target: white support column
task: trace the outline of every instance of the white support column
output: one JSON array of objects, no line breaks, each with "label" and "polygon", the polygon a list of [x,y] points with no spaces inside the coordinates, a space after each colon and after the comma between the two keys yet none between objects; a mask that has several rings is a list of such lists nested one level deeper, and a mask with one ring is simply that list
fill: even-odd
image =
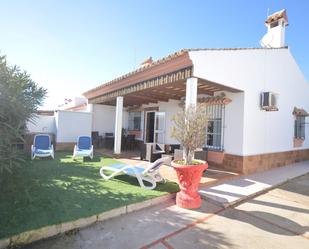
[{"label": "white support column", "polygon": [[123,98],[124,97],[121,96],[117,97],[116,104],[115,122],[115,126],[114,145],[114,153],[116,154],[120,154],[121,152],[121,145],[122,131],[122,127],[123,109]]},{"label": "white support column", "polygon": [[196,105],[197,101],[197,85],[198,79],[196,78],[188,78],[186,82],[186,98],[185,105],[186,109],[191,105]]},{"label": "white support column", "polygon": [[[186,96],[185,105],[186,111],[190,105],[192,105],[196,106],[197,102],[197,85],[198,79],[196,78],[188,78],[186,82]],[[186,155],[184,154],[186,153],[184,149],[183,152],[183,157],[184,159]]]}]

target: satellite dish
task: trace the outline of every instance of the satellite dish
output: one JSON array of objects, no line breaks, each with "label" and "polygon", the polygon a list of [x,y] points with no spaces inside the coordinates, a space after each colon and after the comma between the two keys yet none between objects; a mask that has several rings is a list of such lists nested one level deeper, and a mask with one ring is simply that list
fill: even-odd
[{"label": "satellite dish", "polygon": [[272,48],[271,43],[273,39],[273,34],[271,33],[266,33],[261,40],[260,43],[261,46],[267,48],[271,48],[271,46]]}]

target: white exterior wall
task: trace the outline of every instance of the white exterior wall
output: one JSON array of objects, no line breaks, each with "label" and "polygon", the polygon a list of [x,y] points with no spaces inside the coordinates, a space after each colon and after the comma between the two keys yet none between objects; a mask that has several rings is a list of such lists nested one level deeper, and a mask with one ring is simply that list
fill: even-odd
[{"label": "white exterior wall", "polygon": [[[194,76],[202,78],[224,85],[239,89],[244,91],[243,104],[245,108],[238,110],[242,104],[238,102],[238,108],[234,105],[235,99],[226,107],[232,109],[230,114],[226,113],[226,116],[230,115],[230,118],[226,117],[226,126],[230,125],[228,120],[234,118],[239,121],[231,126],[232,132],[236,132],[233,139],[228,142],[229,131],[227,127],[225,133],[225,147],[227,153],[246,155],[252,155],[266,153],[277,152],[309,148],[309,136],[308,127],[306,124],[306,139],[303,146],[299,148],[293,148],[294,126],[294,117],[292,113],[294,107],[303,108],[309,112],[309,86],[288,49],[249,49],[245,50],[210,50],[189,52],[194,65]],[[267,112],[260,110],[260,93],[264,91],[270,91],[278,94],[278,112]],[[243,119],[243,134],[241,137],[242,121]],[[234,145],[231,143],[234,139]],[[236,142],[239,140],[244,142]]]},{"label": "white exterior wall", "polygon": [[114,133],[115,125],[115,106],[109,106],[105,105],[93,104],[93,108],[92,110],[93,114],[92,127],[92,131],[98,131],[99,135],[103,135],[107,132],[110,133]]},{"label": "white exterior wall", "polygon": [[[105,133],[114,133],[115,131],[115,117],[116,107],[114,106],[96,104],[92,104],[92,114],[93,112],[92,121],[92,131],[98,131],[100,136],[101,135],[105,135]],[[123,113],[123,128],[127,129],[128,127],[128,115],[127,110],[126,112],[124,108]]]},{"label": "white exterior wall", "polygon": [[223,143],[224,147],[224,151],[230,154],[238,155],[242,155],[243,147],[243,140],[244,118],[244,93],[238,93],[224,92],[228,98],[232,100],[232,102],[226,105],[225,108],[224,132],[224,139]]},{"label": "white exterior wall", "polygon": [[92,113],[83,112],[63,111],[57,111],[56,116],[55,114],[56,124],[57,133],[56,136],[56,142],[59,143],[69,143],[76,142],[78,137],[79,136],[83,135],[87,136],[91,136],[92,120]]},{"label": "white exterior wall", "polygon": [[32,122],[27,122],[27,128],[30,133],[36,133],[41,132],[48,133],[52,133],[56,134],[56,125],[55,118],[54,116],[40,115],[35,115],[35,116]]}]

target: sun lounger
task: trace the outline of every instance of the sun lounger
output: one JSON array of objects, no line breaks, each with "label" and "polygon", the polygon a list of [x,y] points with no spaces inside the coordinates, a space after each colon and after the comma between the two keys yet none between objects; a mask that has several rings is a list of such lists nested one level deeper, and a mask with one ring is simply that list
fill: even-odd
[{"label": "sun lounger", "polygon": [[[155,188],[157,182],[165,181],[158,171],[160,167],[164,164],[167,159],[165,158],[160,158],[151,164],[146,168],[144,168],[139,166],[135,166],[123,164],[116,164],[109,166],[103,166],[100,170],[100,175],[106,180],[108,180],[119,174],[123,173],[131,176],[136,177],[141,187],[145,189],[149,189],[150,190]],[[113,172],[109,175],[106,174],[106,171],[110,171]],[[145,184],[145,183],[150,183],[146,185]]]}]

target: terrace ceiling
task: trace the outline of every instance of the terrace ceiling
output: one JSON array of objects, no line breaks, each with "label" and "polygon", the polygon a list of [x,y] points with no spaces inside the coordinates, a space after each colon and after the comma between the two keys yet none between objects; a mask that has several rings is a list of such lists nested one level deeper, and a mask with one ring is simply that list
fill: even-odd
[{"label": "terrace ceiling", "polygon": [[[125,89],[120,92],[115,92],[109,95],[104,95],[100,97],[93,100],[89,100],[90,103],[104,104],[107,105],[115,105],[117,96],[124,96],[124,107],[133,106],[139,106],[143,104],[157,103],[159,101],[164,101],[166,102],[170,99],[179,100],[186,96],[186,78],[167,83],[161,83],[156,86],[140,88],[138,87],[132,87],[132,89]],[[222,91],[239,92],[238,90],[227,87],[208,81],[202,79],[198,79],[198,94],[206,94],[212,96],[218,91]]]}]

